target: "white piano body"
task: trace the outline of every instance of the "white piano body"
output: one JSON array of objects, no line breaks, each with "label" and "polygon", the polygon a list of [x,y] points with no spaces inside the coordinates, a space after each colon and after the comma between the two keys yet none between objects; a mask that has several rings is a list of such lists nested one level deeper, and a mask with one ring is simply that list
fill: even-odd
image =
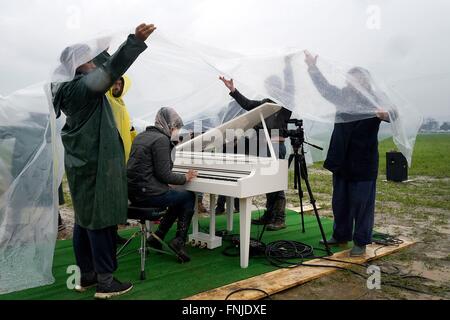
[{"label": "white piano body", "polygon": [[[222,246],[222,239],[216,235],[215,223],[216,219],[214,210],[217,196],[222,195],[227,197],[227,230],[231,232],[233,228],[233,199],[238,198],[240,202],[240,263],[242,268],[248,268],[251,222],[252,197],[282,190],[288,190],[288,161],[278,159],[271,143],[268,146],[272,157],[260,157],[237,154],[229,154],[210,152],[201,152],[187,151],[197,144],[201,150],[207,149],[209,145],[213,144],[214,137],[220,135],[225,136],[225,131],[231,129],[240,129],[247,130],[262,122],[265,130],[266,140],[271,141],[264,120],[281,109],[278,105],[267,103],[229,122],[177,147],[176,158],[173,171],[179,173],[186,173],[190,168],[199,172],[198,177],[191,182],[179,188],[198,193],[210,193],[210,223],[209,234],[199,232],[197,202],[193,221],[193,232],[189,237],[190,242],[205,245],[209,250]],[[194,147],[194,151],[200,149]]]}]

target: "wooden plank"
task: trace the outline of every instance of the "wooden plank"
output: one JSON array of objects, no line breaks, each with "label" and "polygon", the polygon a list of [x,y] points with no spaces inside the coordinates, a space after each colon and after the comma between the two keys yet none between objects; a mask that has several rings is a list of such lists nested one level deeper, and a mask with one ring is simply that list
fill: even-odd
[{"label": "wooden plank", "polygon": [[[262,290],[271,295],[288,289],[330,274],[338,270],[337,268],[301,266],[287,269],[281,269],[244,280],[208,291],[187,298],[184,300],[224,300],[230,293],[243,288],[252,288]],[[357,258],[349,258],[349,249],[334,255],[329,259],[335,259],[357,263],[364,263],[386,256],[413,245],[416,242],[403,239],[404,243],[398,246],[393,246],[385,247],[375,244],[367,246],[367,253],[365,257]],[[256,300],[265,298],[264,293],[257,291],[252,291],[248,290],[237,293],[230,297],[230,300]],[[349,268],[351,265],[347,263],[330,261],[319,259],[308,261],[308,264],[323,265],[329,265]]]},{"label": "wooden plank", "polygon": [[[313,206],[310,204],[304,204],[303,207],[303,209],[305,213],[308,212],[313,211]],[[296,207],[290,208],[285,208],[288,210],[290,210],[296,212],[300,214],[301,210],[300,206]],[[316,204],[317,209],[320,210],[322,207],[320,205]]]}]

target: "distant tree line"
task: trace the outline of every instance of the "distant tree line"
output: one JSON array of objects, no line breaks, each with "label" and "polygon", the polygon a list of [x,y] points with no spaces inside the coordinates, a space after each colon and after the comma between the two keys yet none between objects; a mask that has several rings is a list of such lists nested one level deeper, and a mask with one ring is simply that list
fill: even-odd
[{"label": "distant tree line", "polygon": [[425,119],[423,124],[420,130],[422,132],[433,132],[446,131],[450,131],[450,122],[443,122],[441,125],[436,119],[430,118],[426,118],[428,119]]}]

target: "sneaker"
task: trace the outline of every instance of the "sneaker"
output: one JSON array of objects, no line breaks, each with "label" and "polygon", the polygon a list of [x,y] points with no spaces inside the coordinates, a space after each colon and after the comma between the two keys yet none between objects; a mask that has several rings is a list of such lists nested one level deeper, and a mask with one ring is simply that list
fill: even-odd
[{"label": "sneaker", "polygon": [[156,239],[153,235],[151,235],[147,238],[147,242],[148,246],[154,249],[158,250],[162,250],[163,248],[163,246],[161,242]]},{"label": "sneaker", "polygon": [[216,207],[215,210],[215,214],[217,215],[221,215],[225,213],[225,208],[223,207]]},{"label": "sneaker", "polygon": [[170,242],[169,247],[176,253],[180,263],[185,263],[190,261],[191,260],[187,253],[185,249],[185,245],[184,241],[180,238],[175,238]]},{"label": "sneaker", "polygon": [[269,231],[278,231],[284,229],[288,228],[287,227],[284,221],[276,221],[278,222],[271,223],[267,225],[266,230]]},{"label": "sneaker", "polygon": [[209,213],[209,210],[205,207],[203,203],[199,201],[198,204],[198,213]]},{"label": "sneaker", "polygon": [[94,279],[88,280],[81,278],[80,283],[80,284],[75,286],[74,290],[77,292],[82,293],[93,287],[97,286],[98,283],[96,277],[92,278]]},{"label": "sneaker", "polygon": [[[330,246],[343,246],[347,245],[348,242],[346,241],[339,241],[337,240],[333,237],[331,237],[328,241],[327,239],[327,244]],[[321,240],[318,242],[322,245],[326,245],[325,244],[323,240]]]},{"label": "sneaker", "polygon": [[359,246],[355,244],[351,250],[350,253],[350,257],[360,257],[365,256],[366,252],[366,246]]},{"label": "sneaker", "polygon": [[122,283],[116,279],[114,278],[110,285],[107,286],[99,284],[97,286],[97,290],[95,296],[94,294],[94,298],[99,299],[109,299],[118,296],[122,295],[132,290],[133,286],[131,283]]}]

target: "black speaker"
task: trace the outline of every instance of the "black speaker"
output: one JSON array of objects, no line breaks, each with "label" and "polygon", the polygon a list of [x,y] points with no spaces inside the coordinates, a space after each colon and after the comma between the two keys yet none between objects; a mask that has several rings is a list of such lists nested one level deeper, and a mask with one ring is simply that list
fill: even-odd
[{"label": "black speaker", "polygon": [[406,159],[401,152],[386,152],[386,175],[388,181],[399,182],[403,182],[408,180],[408,164]]}]

